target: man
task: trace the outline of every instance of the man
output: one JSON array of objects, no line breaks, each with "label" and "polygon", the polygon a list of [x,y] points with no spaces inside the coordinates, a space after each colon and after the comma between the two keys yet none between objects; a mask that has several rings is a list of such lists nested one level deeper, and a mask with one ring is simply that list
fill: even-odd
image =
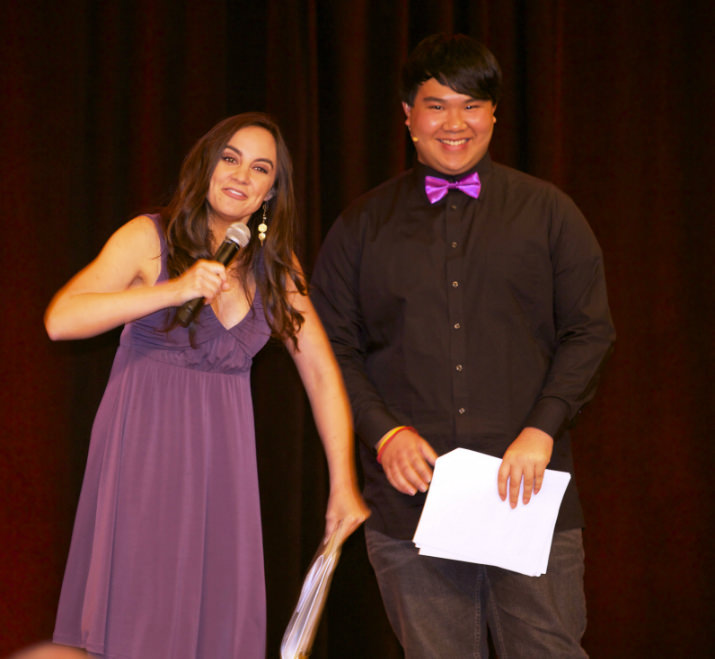
[{"label": "man", "polygon": [[615,337],[609,314],[600,248],[586,222],[570,198],[550,184],[492,162],[488,153],[502,77],[496,58],[483,45],[468,37],[435,35],[424,40],[411,55],[403,70],[402,104],[418,161],[415,167],[365,195],[344,212],[331,229],[320,253],[313,280],[314,299],[339,361],[351,399],[365,480],[365,497],[372,511],[365,530],[369,556],[391,624],[409,659],[488,656],[487,622],[499,657],[585,657],[580,644],[586,620],[583,580],[582,513],[572,478],[560,509],[546,575],[529,577],[495,567],[420,556],[411,540],[421,513],[436,457],[460,446],[503,458],[495,486],[507,506],[525,505],[539,492],[546,467],[574,473],[568,427],[593,394],[598,375]]}]

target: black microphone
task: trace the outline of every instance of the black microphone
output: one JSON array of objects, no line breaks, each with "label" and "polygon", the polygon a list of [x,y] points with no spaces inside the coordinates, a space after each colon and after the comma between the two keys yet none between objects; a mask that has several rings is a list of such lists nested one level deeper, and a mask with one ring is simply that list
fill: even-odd
[{"label": "black microphone", "polygon": [[[247,225],[241,222],[234,222],[227,230],[224,240],[212,259],[227,267],[237,253],[240,247],[245,247],[250,240],[250,230]],[[198,313],[204,304],[205,299],[200,297],[186,302],[179,308],[176,315],[176,319],[181,326],[187,327],[192,321]]]}]

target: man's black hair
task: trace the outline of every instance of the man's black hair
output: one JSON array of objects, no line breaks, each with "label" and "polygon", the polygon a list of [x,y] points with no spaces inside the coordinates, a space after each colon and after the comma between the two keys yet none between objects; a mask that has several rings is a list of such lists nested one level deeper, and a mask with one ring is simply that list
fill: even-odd
[{"label": "man's black hair", "polygon": [[428,79],[432,78],[462,94],[478,99],[486,99],[498,104],[501,92],[501,70],[495,56],[485,45],[474,39],[463,34],[449,35],[440,33],[432,35],[422,40],[412,52],[403,67],[400,94],[402,101],[412,106],[419,86]]}]

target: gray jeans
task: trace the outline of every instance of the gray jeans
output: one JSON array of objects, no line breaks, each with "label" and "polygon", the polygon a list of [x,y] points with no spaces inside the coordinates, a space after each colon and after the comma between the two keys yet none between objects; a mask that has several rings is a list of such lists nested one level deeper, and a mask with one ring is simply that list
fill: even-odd
[{"label": "gray jeans", "polygon": [[487,634],[488,626],[499,659],[582,658],[587,656],[580,644],[586,625],[586,610],[583,586],[584,559],[581,529],[555,533],[546,575],[531,577],[495,567],[421,556],[411,541],[397,540],[366,527],[365,532],[369,558],[377,577],[384,605],[392,627],[404,649],[406,659],[484,659],[489,656]]}]

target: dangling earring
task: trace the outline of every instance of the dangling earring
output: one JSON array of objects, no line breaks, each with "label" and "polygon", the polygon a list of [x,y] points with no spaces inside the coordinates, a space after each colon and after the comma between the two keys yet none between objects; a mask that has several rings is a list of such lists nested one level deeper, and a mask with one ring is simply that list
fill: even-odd
[{"label": "dangling earring", "polygon": [[266,223],[267,221],[267,202],[264,202],[263,207],[262,221],[258,227],[258,235],[261,247],[265,240],[268,227]]}]

